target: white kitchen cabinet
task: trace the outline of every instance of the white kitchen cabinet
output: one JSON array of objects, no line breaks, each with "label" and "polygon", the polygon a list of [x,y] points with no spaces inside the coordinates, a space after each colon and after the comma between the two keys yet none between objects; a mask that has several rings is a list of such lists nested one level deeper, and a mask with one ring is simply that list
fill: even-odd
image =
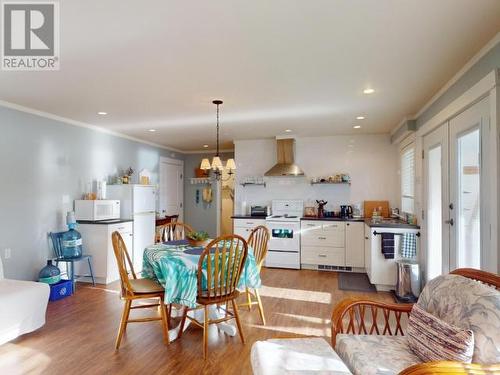
[{"label": "white kitchen cabinet", "polygon": [[[401,236],[397,234],[408,233],[418,233],[420,229],[407,228],[371,227],[365,224],[365,265],[366,271],[371,283],[374,284],[379,291],[388,291],[394,289],[397,281],[397,267],[396,262],[399,258],[399,252]],[[394,239],[395,247],[395,255],[394,259],[386,259],[382,253],[381,248],[381,236],[374,233],[395,233]],[[419,240],[417,236],[417,254],[419,250]]]},{"label": "white kitchen cabinet", "polygon": [[347,267],[364,268],[365,266],[365,256],[364,252],[365,240],[364,229],[365,225],[364,222],[347,222],[345,228],[345,264]]},{"label": "white kitchen cabinet", "polygon": [[[92,262],[94,274],[97,283],[106,284],[116,281],[120,278],[116,259],[114,253],[111,236],[114,231],[118,231],[121,235],[130,254],[133,247],[133,221],[117,223],[112,224],[96,223],[87,224],[79,223],[77,229],[81,235],[85,254],[92,255]],[[88,274],[88,267],[86,262],[78,262],[74,264],[76,274]],[[88,277],[79,281],[89,282]]]},{"label": "white kitchen cabinet", "polygon": [[345,267],[345,222],[337,222],[310,220],[303,220],[301,223],[301,263],[305,265],[323,265]]},{"label": "white kitchen cabinet", "polygon": [[264,218],[260,219],[252,218],[233,218],[233,222],[234,234],[238,235],[242,237],[247,240],[249,236],[251,231],[256,227],[261,225],[265,225],[266,222]]}]

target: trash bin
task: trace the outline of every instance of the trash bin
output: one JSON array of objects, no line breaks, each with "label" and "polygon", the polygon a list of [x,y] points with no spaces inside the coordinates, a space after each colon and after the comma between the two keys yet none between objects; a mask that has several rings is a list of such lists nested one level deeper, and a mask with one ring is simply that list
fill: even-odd
[{"label": "trash bin", "polygon": [[417,300],[420,293],[421,283],[419,265],[417,261],[405,259],[397,261],[397,281],[395,293],[397,299],[402,302],[414,302]]}]

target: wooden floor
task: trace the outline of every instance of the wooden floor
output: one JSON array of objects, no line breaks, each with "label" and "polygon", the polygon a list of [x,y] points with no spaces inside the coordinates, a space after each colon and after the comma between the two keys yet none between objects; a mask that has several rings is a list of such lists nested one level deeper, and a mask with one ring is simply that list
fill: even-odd
[{"label": "wooden floor", "polygon": [[[254,341],[276,337],[309,335],[326,337],[329,341],[330,331],[330,316],[334,305],[343,298],[355,296],[392,302],[390,293],[363,293],[338,290],[338,275],[334,272],[302,271],[273,269],[263,269],[262,274],[263,285],[261,293],[267,317],[267,325],[262,327],[256,305],[251,311],[240,309],[247,344],[242,344],[238,336],[230,337],[210,326],[209,357],[205,362],[202,355],[202,331],[194,326],[189,327],[181,339],[164,346],[159,322],[130,324],[118,352],[113,349],[123,303],[119,299],[118,285],[93,287],[81,284],[74,296],[49,304],[46,325],[41,329],[0,347],[0,374],[165,374],[169,373],[190,374],[251,374],[249,354]],[[156,313],[156,310],[140,309],[131,314]]]}]

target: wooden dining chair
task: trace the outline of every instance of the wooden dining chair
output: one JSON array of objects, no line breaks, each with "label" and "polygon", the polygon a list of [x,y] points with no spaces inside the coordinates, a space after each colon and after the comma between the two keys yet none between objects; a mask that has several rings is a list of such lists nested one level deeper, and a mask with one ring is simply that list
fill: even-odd
[{"label": "wooden dining chair", "polygon": [[[248,246],[252,248],[259,273],[267,254],[268,243],[270,236],[269,231],[266,227],[261,225],[254,228],[251,232],[247,241]],[[263,325],[266,325],[266,323],[263,306],[258,289],[249,290],[251,288],[246,287],[245,291],[247,302],[239,305],[240,306],[247,306],[250,312],[253,305],[258,305],[259,312]]]},{"label": "wooden dining chair", "polygon": [[193,228],[189,225],[184,223],[178,222],[173,222],[162,225],[159,231],[160,235],[160,242],[179,240],[186,239],[186,235],[191,232],[193,232]]},{"label": "wooden dining chair", "polygon": [[[168,324],[167,309],[164,303],[164,296],[165,290],[159,283],[150,279],[138,279],[133,268],[133,266],[125,244],[119,232],[116,231],[112,233],[112,240],[114,252],[117,262],[120,276],[121,288],[121,297],[125,302],[115,347],[118,351],[122,337],[127,327],[127,323],[143,322],[147,322],[160,320],[162,324],[164,343],[169,345],[169,331]],[[160,312],[160,316],[135,319],[129,319],[130,309],[151,308],[159,308]],[[132,306],[133,301],[141,299],[155,299],[159,298],[159,303]]]},{"label": "wooden dining chair", "polygon": [[[248,251],[247,243],[243,238],[237,235],[229,235],[219,237],[211,241],[205,248],[200,256],[197,272],[197,285],[198,289],[196,301],[198,306],[194,308],[185,308],[181,322],[179,337],[181,337],[185,324],[186,318],[203,329],[203,355],[206,360],[208,351],[208,328],[210,324],[217,324],[224,321],[235,319],[241,341],[245,343],[244,335],[240,321],[237,304],[236,305],[235,300],[239,295],[237,288],[245,263]],[[219,306],[219,310],[224,310],[225,315],[215,319],[210,319],[208,307],[211,305]],[[195,318],[187,315],[190,310],[204,309],[204,321],[200,322]],[[219,305],[232,303],[232,311],[229,311]]]}]

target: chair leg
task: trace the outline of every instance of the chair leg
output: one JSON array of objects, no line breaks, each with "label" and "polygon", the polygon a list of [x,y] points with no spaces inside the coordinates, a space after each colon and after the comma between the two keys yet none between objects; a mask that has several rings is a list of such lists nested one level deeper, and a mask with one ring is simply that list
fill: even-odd
[{"label": "chair leg", "polygon": [[88,263],[90,274],[94,288],[96,286],[95,281],[95,280],[94,276],[91,262],[91,258],[89,257],[87,258],[88,262]]},{"label": "chair leg", "polygon": [[126,299],[128,300],[125,301],[124,309],[123,311],[118,334],[115,345],[115,349],[117,350],[119,349],[122,337],[127,325],[128,317],[130,310],[131,304],[131,300]]},{"label": "chair leg", "polygon": [[164,339],[164,343],[168,346],[170,342],[169,335],[169,324],[167,315],[166,310],[169,309],[165,306],[163,297],[160,297],[160,311],[162,319],[162,326]]},{"label": "chair leg", "polygon": [[186,321],[188,311],[188,307],[186,306],[185,305],[184,310],[180,325],[180,330],[178,336],[179,340],[181,338],[184,330],[185,321]]},{"label": "chair leg", "polygon": [[208,323],[209,319],[208,314],[208,305],[204,305],[204,317],[203,336],[203,353],[204,359],[207,359],[208,353]]},{"label": "chair leg", "polygon": [[234,317],[235,317],[238,328],[238,330],[242,343],[245,343],[244,335],[242,329],[241,323],[239,318],[239,314],[237,304],[236,305],[234,298],[231,302],[233,307],[234,313]]},{"label": "chair leg", "polygon": [[248,306],[248,310],[251,311],[252,303],[252,301],[250,291],[248,287],[246,287],[246,294]]},{"label": "chair leg", "polygon": [[263,326],[264,325],[266,325],[266,321],[265,319],[263,306],[259,292],[257,289],[254,289],[255,295],[257,299],[259,311]]},{"label": "chair leg", "polygon": [[69,264],[69,268],[68,272],[70,275],[69,277],[72,282],[73,289],[73,293],[76,293],[76,283],[74,271],[74,263],[75,262],[71,261],[65,264]]}]

